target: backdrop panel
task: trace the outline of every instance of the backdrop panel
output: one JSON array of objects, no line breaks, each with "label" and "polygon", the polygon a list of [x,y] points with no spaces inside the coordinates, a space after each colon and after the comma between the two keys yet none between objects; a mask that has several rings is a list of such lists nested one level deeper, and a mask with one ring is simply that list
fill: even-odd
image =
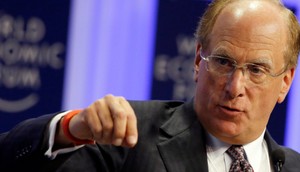
[{"label": "backdrop panel", "polygon": [[156,41],[156,47],[152,85],[152,99],[170,99],[185,100],[190,99],[193,95],[195,85],[193,79],[193,63],[195,50],[194,37],[193,35],[196,29],[198,20],[206,8],[209,1],[189,0],[182,1],[178,0],[164,0],[159,2],[158,19]]},{"label": "backdrop panel", "polygon": [[24,119],[47,113],[58,111],[61,109],[61,102],[64,73],[64,69],[69,12],[69,1],[65,0],[45,0],[41,1],[35,0],[1,0],[0,3],[0,132],[8,130],[17,123]]}]

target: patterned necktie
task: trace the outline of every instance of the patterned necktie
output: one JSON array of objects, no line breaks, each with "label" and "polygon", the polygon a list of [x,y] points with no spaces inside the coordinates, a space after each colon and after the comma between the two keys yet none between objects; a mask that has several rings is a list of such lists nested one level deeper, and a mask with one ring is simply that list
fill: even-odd
[{"label": "patterned necktie", "polygon": [[251,166],[247,160],[246,159],[244,155],[245,155],[243,147],[240,145],[233,145],[226,151],[232,159],[233,160],[230,168],[229,172],[254,172],[253,168]]}]

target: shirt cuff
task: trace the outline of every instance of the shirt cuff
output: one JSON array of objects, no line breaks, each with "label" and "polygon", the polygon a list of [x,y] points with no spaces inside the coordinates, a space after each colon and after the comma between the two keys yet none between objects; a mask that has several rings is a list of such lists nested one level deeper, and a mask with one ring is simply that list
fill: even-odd
[{"label": "shirt cuff", "polygon": [[60,149],[53,151],[52,151],[54,143],[56,130],[57,129],[57,125],[62,117],[66,115],[66,114],[71,111],[65,111],[67,112],[60,113],[53,118],[50,123],[49,128],[49,133],[48,148],[44,155],[51,159],[55,159],[56,156],[60,154],[68,153],[76,150],[84,146],[85,145],[80,145],[67,148]]}]

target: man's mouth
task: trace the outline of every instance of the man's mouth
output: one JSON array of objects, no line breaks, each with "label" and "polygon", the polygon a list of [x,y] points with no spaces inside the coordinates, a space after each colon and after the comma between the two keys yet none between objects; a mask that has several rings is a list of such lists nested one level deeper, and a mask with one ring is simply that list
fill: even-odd
[{"label": "man's mouth", "polygon": [[232,111],[240,112],[242,111],[237,108],[233,108],[226,106],[220,106],[223,108],[227,110]]},{"label": "man's mouth", "polygon": [[236,107],[232,107],[224,105],[220,105],[219,108],[220,108],[220,112],[224,115],[221,116],[225,117],[226,116],[231,118],[232,117],[238,116],[242,114],[240,113],[242,113],[245,111],[240,108]]}]

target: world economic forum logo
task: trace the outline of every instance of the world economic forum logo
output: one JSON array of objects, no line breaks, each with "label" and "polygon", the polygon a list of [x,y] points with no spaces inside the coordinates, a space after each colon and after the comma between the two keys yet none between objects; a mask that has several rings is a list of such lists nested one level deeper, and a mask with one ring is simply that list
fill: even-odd
[{"label": "world economic forum logo", "polygon": [[48,43],[44,39],[47,29],[43,20],[37,17],[32,17],[25,19],[20,16],[15,17],[9,14],[3,13],[0,16],[0,87],[1,91],[0,98],[0,111],[11,113],[20,112],[29,109],[38,103],[40,98],[37,92],[42,86],[41,76],[40,71],[44,68],[50,68],[54,70],[62,69],[63,65],[63,60],[59,57],[64,51],[64,46],[61,42]]},{"label": "world economic forum logo", "polygon": [[193,97],[195,88],[195,83],[193,77],[193,68],[195,52],[195,41],[193,37],[184,34],[180,34],[176,36],[177,53],[175,56],[168,54],[159,54],[156,56],[154,68],[154,78],[156,81],[165,85],[170,82],[172,83],[172,95],[171,99],[182,100],[188,100]]}]

